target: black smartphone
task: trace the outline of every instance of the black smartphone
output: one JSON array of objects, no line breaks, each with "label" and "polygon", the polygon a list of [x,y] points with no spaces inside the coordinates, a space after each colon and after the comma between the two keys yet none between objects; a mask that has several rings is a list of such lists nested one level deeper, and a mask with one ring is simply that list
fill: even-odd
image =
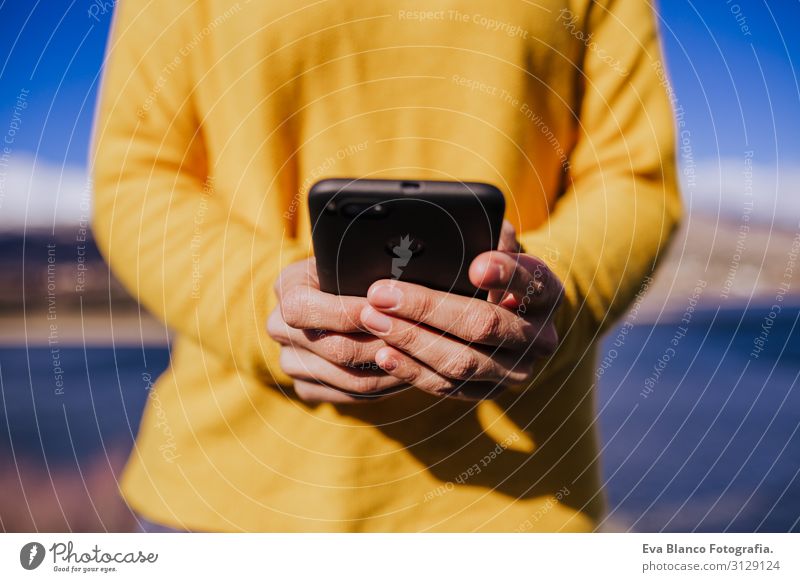
[{"label": "black smartphone", "polygon": [[497,249],[505,207],[503,193],[493,185],[475,182],[365,179],[327,179],[318,182],[309,191],[309,203],[313,243],[321,291],[341,295],[365,296],[371,284],[378,279],[397,279],[456,294],[485,298],[487,293],[472,286],[467,272],[473,259],[483,252]]}]

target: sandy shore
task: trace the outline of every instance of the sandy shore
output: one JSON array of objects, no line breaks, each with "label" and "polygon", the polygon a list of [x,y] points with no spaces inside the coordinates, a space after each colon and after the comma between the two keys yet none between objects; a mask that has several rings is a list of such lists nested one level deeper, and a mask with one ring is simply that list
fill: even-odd
[{"label": "sandy shore", "polygon": [[727,310],[743,309],[749,306],[773,305],[779,295],[786,304],[800,305],[800,233],[772,228],[768,225],[726,222],[707,216],[694,214],[686,218],[641,302],[641,322],[666,321],[681,317],[696,296],[696,308],[715,310],[719,308]]},{"label": "sandy shore", "polygon": [[0,316],[0,346],[18,346],[41,347],[50,345],[67,346],[167,346],[169,339],[168,331],[161,322],[143,311],[141,315],[126,310],[115,314],[89,312],[82,315],[78,313],[60,314],[56,320],[48,320],[45,312],[33,312],[24,317],[20,315],[10,315]]}]

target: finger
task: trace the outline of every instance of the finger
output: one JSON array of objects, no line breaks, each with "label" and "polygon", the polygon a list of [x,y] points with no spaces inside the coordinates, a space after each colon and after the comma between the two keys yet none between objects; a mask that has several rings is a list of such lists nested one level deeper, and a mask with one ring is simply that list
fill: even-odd
[{"label": "finger", "polygon": [[284,322],[279,309],[275,309],[268,320],[267,330],[270,336],[281,345],[297,347],[306,349],[335,364],[347,367],[363,367],[368,364],[374,363],[375,352],[381,347],[386,345],[384,341],[368,333],[341,333],[324,330],[307,330],[295,329]]},{"label": "finger", "polygon": [[363,298],[340,296],[324,293],[319,290],[315,259],[312,258],[292,264],[282,271],[274,286],[284,321],[289,325],[298,329],[323,329],[347,333],[359,330],[352,323],[358,319],[357,315],[364,302]]},{"label": "finger", "polygon": [[297,396],[303,401],[309,404],[331,403],[334,404],[364,404],[373,402],[387,398],[391,394],[383,395],[372,395],[368,397],[353,395],[313,382],[302,380],[296,380],[294,383],[294,390]]},{"label": "finger", "polygon": [[279,299],[285,291],[297,285],[307,285],[318,289],[319,285],[317,275],[315,257],[311,258],[294,263],[286,267],[279,275],[273,287],[276,294]]},{"label": "finger", "polygon": [[469,273],[471,282],[482,289],[497,290],[512,294],[517,305],[524,304],[527,308],[546,309],[552,314],[563,299],[563,285],[542,260],[529,255],[491,251],[479,255],[471,264]]},{"label": "finger", "polygon": [[389,344],[425,364],[443,376],[457,380],[479,380],[523,382],[530,377],[531,367],[526,361],[516,362],[505,353],[498,351],[489,354],[439,333],[435,333],[424,326],[385,314],[371,307],[365,307],[361,315],[362,323],[373,333]]},{"label": "finger", "polygon": [[280,359],[281,369],[289,376],[296,380],[310,381],[334,389],[357,395],[367,396],[381,393],[389,389],[396,388],[402,384],[398,379],[386,374],[375,365],[373,369],[348,368],[337,366],[309,351],[298,348],[287,347],[281,350]]},{"label": "finger", "polygon": [[440,397],[446,396],[456,389],[459,382],[441,375],[429,367],[410,357],[393,347],[380,348],[376,355],[376,364],[385,372],[398,380]]},{"label": "finger", "polygon": [[433,290],[419,285],[397,281],[382,280],[373,284],[368,291],[367,299],[370,305],[382,312],[414,322],[419,322],[469,342],[484,345],[510,347],[527,345],[535,336],[537,330],[533,324],[521,319],[514,313],[495,304],[478,299]]},{"label": "finger", "polygon": [[393,347],[386,347],[380,349],[376,355],[376,362],[386,373],[394,376],[403,382],[439,397],[449,397],[467,400],[477,400],[494,397],[504,389],[500,383],[482,383],[455,381],[439,374],[429,367],[412,358]]},{"label": "finger", "polygon": [[359,321],[359,313],[367,301],[360,297],[341,296],[325,293],[309,285],[295,285],[283,291],[279,304],[283,320],[290,326],[296,329],[321,329],[331,331],[347,333],[361,331],[358,325]]}]

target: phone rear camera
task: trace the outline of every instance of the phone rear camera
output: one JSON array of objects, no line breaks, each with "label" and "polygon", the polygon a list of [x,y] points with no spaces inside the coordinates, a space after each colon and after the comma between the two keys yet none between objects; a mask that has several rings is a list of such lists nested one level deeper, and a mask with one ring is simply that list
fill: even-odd
[{"label": "phone rear camera", "polygon": [[366,202],[349,202],[341,205],[340,210],[341,214],[347,218],[354,219],[352,218],[371,219],[382,218],[388,214],[388,210],[386,206],[382,204],[373,204]]},{"label": "phone rear camera", "polygon": [[342,215],[348,218],[354,218],[358,216],[364,212],[368,207],[366,204],[358,203],[348,203],[341,206],[341,211]]}]

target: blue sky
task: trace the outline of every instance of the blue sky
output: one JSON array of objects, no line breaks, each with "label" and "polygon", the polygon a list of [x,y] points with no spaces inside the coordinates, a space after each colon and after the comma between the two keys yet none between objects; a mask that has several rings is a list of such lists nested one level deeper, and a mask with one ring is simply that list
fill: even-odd
[{"label": "blue sky", "polygon": [[[701,0],[697,1],[667,0],[660,4],[662,37],[670,75],[677,95],[686,112],[686,120],[691,132],[697,158],[740,157],[745,149],[754,149],[756,159],[764,161],[780,159],[788,163],[800,155],[800,94],[798,90],[797,68],[800,64],[800,37],[796,28],[800,20],[800,2],[789,0],[769,3],[753,1]],[[741,31],[740,21],[749,27],[749,37]],[[733,13],[738,5],[739,22]]]},{"label": "blue sky", "polygon": [[[796,29],[800,20],[800,2],[789,0],[770,3],[742,0],[728,3],[724,0],[702,1],[668,0],[661,2],[662,34],[670,75],[692,133],[695,154],[698,158],[737,157],[749,146],[760,160],[800,158],[800,102],[795,67],[800,66],[800,36]],[[24,88],[30,90],[30,106],[16,146],[55,162],[84,163],[103,52],[111,19],[110,12],[89,18],[89,2],[51,0],[35,2],[17,0],[0,3],[0,120],[10,119],[17,93]],[[737,5],[752,35],[744,36],[733,13]]]},{"label": "blue sky", "polygon": [[[663,0],[658,7],[669,74],[690,130],[695,160],[742,160],[744,150],[754,150],[754,163],[773,168],[797,168],[800,155],[800,97],[796,68],[800,61],[800,36],[795,29],[800,21],[800,3],[796,0],[773,2],[746,0]],[[89,6],[102,4],[101,0],[36,0],[0,0],[0,121],[3,127],[12,116],[17,94],[24,89],[29,91],[28,104],[14,147],[14,155],[35,155],[38,161],[81,168],[85,163],[101,62],[112,14],[88,15]]]},{"label": "blue sky", "polygon": [[22,89],[30,90],[29,106],[22,119],[24,128],[17,136],[15,151],[29,151],[57,163],[85,164],[100,68],[111,19],[110,13],[100,17],[99,23],[87,15],[88,1],[41,0],[37,1],[5,0],[0,5],[0,118],[3,126],[11,119],[17,96]]}]

